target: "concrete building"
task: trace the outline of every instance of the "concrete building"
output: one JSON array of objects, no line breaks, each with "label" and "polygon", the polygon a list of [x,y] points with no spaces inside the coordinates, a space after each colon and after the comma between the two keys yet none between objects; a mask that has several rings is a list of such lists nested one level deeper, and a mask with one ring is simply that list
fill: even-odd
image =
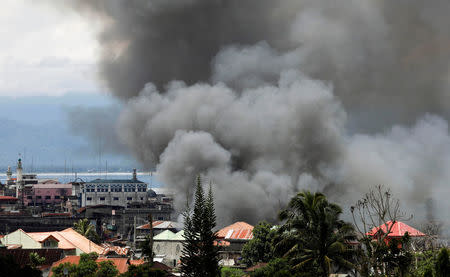
[{"label": "concrete building", "polygon": [[72,184],[62,184],[55,180],[47,180],[40,183],[35,184],[29,189],[24,190],[24,206],[42,206],[51,205],[49,206],[60,205],[64,201],[65,197],[72,195]]},{"label": "concrete building", "polygon": [[179,264],[182,253],[183,246],[183,242],[185,239],[183,236],[184,231],[180,231],[176,233],[171,232],[170,230],[167,230],[153,237],[153,250],[155,254],[154,261],[161,262],[171,267],[175,267]]},{"label": "concrete building", "polygon": [[234,266],[240,261],[243,245],[253,238],[253,226],[245,222],[235,222],[235,223],[225,227],[221,229],[217,232],[217,245],[221,246],[219,253],[220,265],[227,266]]},{"label": "concrete building", "polygon": [[11,211],[16,209],[18,198],[10,196],[0,196],[0,212],[6,211],[5,212]]},{"label": "concrete building", "polygon": [[114,180],[104,179],[97,179],[84,183],[81,192],[81,207],[97,205],[107,205],[122,206],[126,207],[133,202],[147,202],[148,199],[147,194],[147,184],[141,181],[137,180],[136,170],[134,170],[132,179],[118,179]]}]

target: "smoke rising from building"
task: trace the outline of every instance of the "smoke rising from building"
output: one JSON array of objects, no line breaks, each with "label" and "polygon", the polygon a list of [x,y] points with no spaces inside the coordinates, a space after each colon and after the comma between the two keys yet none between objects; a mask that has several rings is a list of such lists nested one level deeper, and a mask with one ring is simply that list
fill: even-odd
[{"label": "smoke rising from building", "polygon": [[120,116],[118,128],[120,138],[147,168],[156,164],[161,180],[178,191],[178,205],[184,205],[187,194],[191,193],[195,175],[201,173],[214,184],[218,216],[224,223],[237,219],[255,221],[276,216],[276,212],[298,190],[304,188],[323,191],[331,198],[345,204],[353,202],[371,185],[386,184],[416,216],[424,215],[426,198],[435,199],[437,211],[450,209],[444,198],[448,195],[447,182],[450,178],[450,137],[448,126],[450,115],[450,36],[448,32],[450,2],[443,0],[420,1],[286,0],[279,1],[259,0],[190,0],[80,1],[73,0],[66,3],[87,14],[89,18],[103,22],[105,27],[98,37],[104,51],[100,63],[101,76],[115,96],[123,100],[125,107]]}]

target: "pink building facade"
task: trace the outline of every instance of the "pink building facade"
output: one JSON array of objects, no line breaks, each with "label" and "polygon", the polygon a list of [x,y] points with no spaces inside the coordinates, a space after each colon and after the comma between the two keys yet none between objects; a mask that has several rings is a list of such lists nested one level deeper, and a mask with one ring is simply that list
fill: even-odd
[{"label": "pink building facade", "polygon": [[23,200],[25,206],[36,206],[57,205],[61,204],[66,196],[70,196],[72,193],[72,184],[62,184],[57,181],[53,180],[47,180],[33,185],[31,189],[25,190],[25,194]]}]

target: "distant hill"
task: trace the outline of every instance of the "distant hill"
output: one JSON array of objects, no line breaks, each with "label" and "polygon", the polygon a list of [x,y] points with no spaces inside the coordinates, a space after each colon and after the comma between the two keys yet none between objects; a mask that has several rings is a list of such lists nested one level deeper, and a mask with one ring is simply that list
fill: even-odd
[{"label": "distant hill", "polygon": [[85,94],[73,94],[55,97],[24,97],[18,98],[0,97],[0,170],[4,170],[9,165],[14,166],[18,157],[18,153],[21,153],[26,171],[64,171],[65,166],[67,171],[74,167],[80,170],[88,170],[106,166],[106,159],[110,169],[136,167],[136,163],[132,158],[121,155],[103,153],[83,137],[77,136],[69,129],[67,118],[67,111],[75,107],[104,107],[112,104],[113,100],[109,97],[103,95]]}]

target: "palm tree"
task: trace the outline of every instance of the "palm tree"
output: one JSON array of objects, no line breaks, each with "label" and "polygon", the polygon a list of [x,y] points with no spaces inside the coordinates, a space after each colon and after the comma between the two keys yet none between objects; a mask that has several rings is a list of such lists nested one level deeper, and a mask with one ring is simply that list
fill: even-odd
[{"label": "palm tree", "polygon": [[339,219],[342,210],[338,205],[328,202],[325,196],[320,193],[312,193],[308,191],[304,191],[297,194],[290,202],[287,209],[281,211],[279,218],[286,222],[280,227],[278,236],[275,247],[275,252],[289,260],[295,270],[316,273],[312,275],[328,276],[334,266],[350,268],[354,266],[349,260],[351,257],[351,251],[347,246],[346,242],[354,237],[353,226]]},{"label": "palm tree", "polygon": [[79,221],[74,223],[74,230],[82,235],[87,238],[93,240],[91,239],[96,239],[97,235],[95,230],[95,226],[91,224],[90,223],[87,218],[83,218],[85,219],[80,219]]}]

